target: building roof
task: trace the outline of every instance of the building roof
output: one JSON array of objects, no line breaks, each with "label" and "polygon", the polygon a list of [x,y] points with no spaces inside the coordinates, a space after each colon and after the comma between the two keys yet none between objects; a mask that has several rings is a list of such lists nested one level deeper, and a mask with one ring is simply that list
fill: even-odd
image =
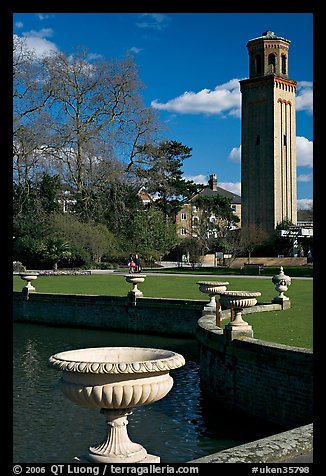
[{"label": "building roof", "polygon": [[260,39],[267,40],[281,40],[286,42],[290,44],[291,42],[291,41],[283,37],[276,35],[275,34],[273,31],[264,31],[260,37],[258,37],[254,38],[248,41],[248,43],[258,40],[262,40]]},{"label": "building roof", "polygon": [[218,186],[217,185],[216,190],[212,190],[209,186],[205,186],[204,188],[192,197],[191,197],[190,201],[192,201],[200,195],[203,196],[210,196],[219,195],[223,197],[231,199],[231,204],[241,204],[241,197],[239,196]]},{"label": "building roof", "polygon": [[144,205],[153,202],[153,199],[149,193],[142,187],[138,192],[138,195],[139,197],[142,201]]},{"label": "building roof", "polygon": [[297,212],[297,222],[312,223],[313,223],[313,214],[312,210],[298,209]]}]

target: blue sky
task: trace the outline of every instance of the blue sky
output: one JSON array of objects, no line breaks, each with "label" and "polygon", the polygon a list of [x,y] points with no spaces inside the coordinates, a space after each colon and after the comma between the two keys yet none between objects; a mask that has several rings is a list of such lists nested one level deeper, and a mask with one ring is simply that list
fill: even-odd
[{"label": "blue sky", "polygon": [[297,81],[297,188],[298,208],[306,208],[312,204],[313,190],[313,13],[117,13],[13,13],[14,34],[25,37],[29,46],[41,55],[54,50],[70,53],[77,46],[86,47],[90,52],[89,61],[100,57],[106,60],[125,57],[126,53],[133,54],[139,69],[139,77],[145,85],[143,95],[146,105],[154,107],[167,128],[166,138],[181,142],[192,149],[192,157],[185,160],[183,168],[185,178],[206,184],[210,174],[215,172],[219,186],[241,195],[241,175],[240,156],[241,134],[241,96],[238,81],[249,77],[247,42],[268,30],[291,41],[289,52],[289,78]]}]

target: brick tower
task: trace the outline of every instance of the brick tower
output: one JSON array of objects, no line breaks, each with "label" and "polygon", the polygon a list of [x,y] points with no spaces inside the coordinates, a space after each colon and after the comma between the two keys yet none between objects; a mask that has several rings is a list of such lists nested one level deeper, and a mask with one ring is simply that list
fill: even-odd
[{"label": "brick tower", "polygon": [[295,105],[296,81],[288,79],[288,53],[290,41],[284,38],[277,36],[271,31],[267,31],[257,38],[248,41],[247,45],[249,56],[249,79],[239,81],[242,95],[242,132],[241,173],[242,225],[258,224],[262,226],[271,237],[277,224],[284,220],[290,220],[293,224],[297,224],[296,171],[296,109]]}]

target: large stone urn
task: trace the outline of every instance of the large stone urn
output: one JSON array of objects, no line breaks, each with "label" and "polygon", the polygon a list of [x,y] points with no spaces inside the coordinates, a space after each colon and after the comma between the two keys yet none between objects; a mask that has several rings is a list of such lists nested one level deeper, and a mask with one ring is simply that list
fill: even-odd
[{"label": "large stone urn", "polygon": [[291,284],[291,278],[285,274],[282,266],[281,265],[279,274],[272,277],[272,281],[275,285],[275,290],[279,292],[279,295],[274,298],[273,298],[272,302],[278,302],[289,301],[288,297],[284,295],[284,292],[286,292]]},{"label": "large stone urn", "polygon": [[25,286],[23,287],[22,292],[24,295],[28,295],[31,292],[35,292],[35,287],[30,283],[35,280],[36,280],[39,274],[40,273],[32,272],[22,272],[24,273],[20,273],[20,275],[21,279],[26,281],[27,282]]},{"label": "large stone urn", "polygon": [[252,327],[248,323],[242,319],[242,313],[243,309],[254,306],[257,302],[257,297],[262,294],[259,292],[233,291],[225,291],[220,293],[220,298],[219,298],[221,306],[234,310],[234,318],[225,326],[227,329],[242,330],[247,330],[252,331]]},{"label": "large stone urn", "polygon": [[213,312],[214,314],[216,311],[216,300],[215,296],[221,292],[226,291],[227,287],[228,284],[229,286],[229,282],[224,282],[204,281],[197,281],[199,282],[195,283],[199,285],[199,290],[204,293],[209,295],[209,300],[205,305],[204,310]]},{"label": "large stone urn", "polygon": [[146,275],[147,274],[139,273],[134,273],[126,275],[125,276],[126,281],[132,284],[133,284],[133,288],[128,294],[134,297],[142,297],[143,293],[138,289],[137,285],[140,283],[144,282]]},{"label": "large stone urn", "polygon": [[159,349],[136,347],[101,347],[72,350],[58,353],[49,357],[49,366],[62,371],[62,375],[59,384],[64,395],[74,403],[92,408],[98,408],[105,417],[108,425],[107,434],[103,442],[96,446],[89,447],[88,453],[79,460],[100,463],[145,463],[160,462],[160,457],[147,454],[147,450],[141,445],[130,440],[127,431],[127,416],[131,414],[133,409],[142,405],[151,404],[163,398],[171,389],[173,385],[173,380],[169,372],[184,365],[185,361],[183,356],[172,351]]}]

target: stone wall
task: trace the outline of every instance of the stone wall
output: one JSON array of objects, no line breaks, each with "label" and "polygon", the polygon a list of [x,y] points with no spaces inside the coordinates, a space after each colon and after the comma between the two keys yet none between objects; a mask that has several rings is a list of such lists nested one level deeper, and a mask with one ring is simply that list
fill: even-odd
[{"label": "stone wall", "polygon": [[196,332],[197,321],[201,317],[205,302],[200,300],[184,300],[138,297],[135,303],[131,301],[126,297],[87,295],[49,294],[43,293],[30,293],[28,300],[23,299],[22,292],[14,292],[13,316],[15,321],[40,323],[63,326],[102,328],[119,331],[177,336],[194,337]]},{"label": "stone wall", "polygon": [[[286,257],[282,258],[270,257],[250,257],[250,264],[263,264],[266,266],[275,266],[279,267],[282,266],[286,269],[287,266],[303,266],[307,264],[307,257]],[[237,268],[241,267],[246,263],[248,263],[248,257],[243,257],[241,258],[236,258],[231,264],[230,268]]]},{"label": "stone wall", "polygon": [[197,334],[200,350],[200,379],[203,390],[214,400],[222,403],[231,409],[241,411],[287,429],[311,423],[313,419],[313,352],[306,349],[271,343],[252,338],[245,337],[238,339],[228,340],[222,330],[216,327],[211,316],[201,317],[198,323]]}]

